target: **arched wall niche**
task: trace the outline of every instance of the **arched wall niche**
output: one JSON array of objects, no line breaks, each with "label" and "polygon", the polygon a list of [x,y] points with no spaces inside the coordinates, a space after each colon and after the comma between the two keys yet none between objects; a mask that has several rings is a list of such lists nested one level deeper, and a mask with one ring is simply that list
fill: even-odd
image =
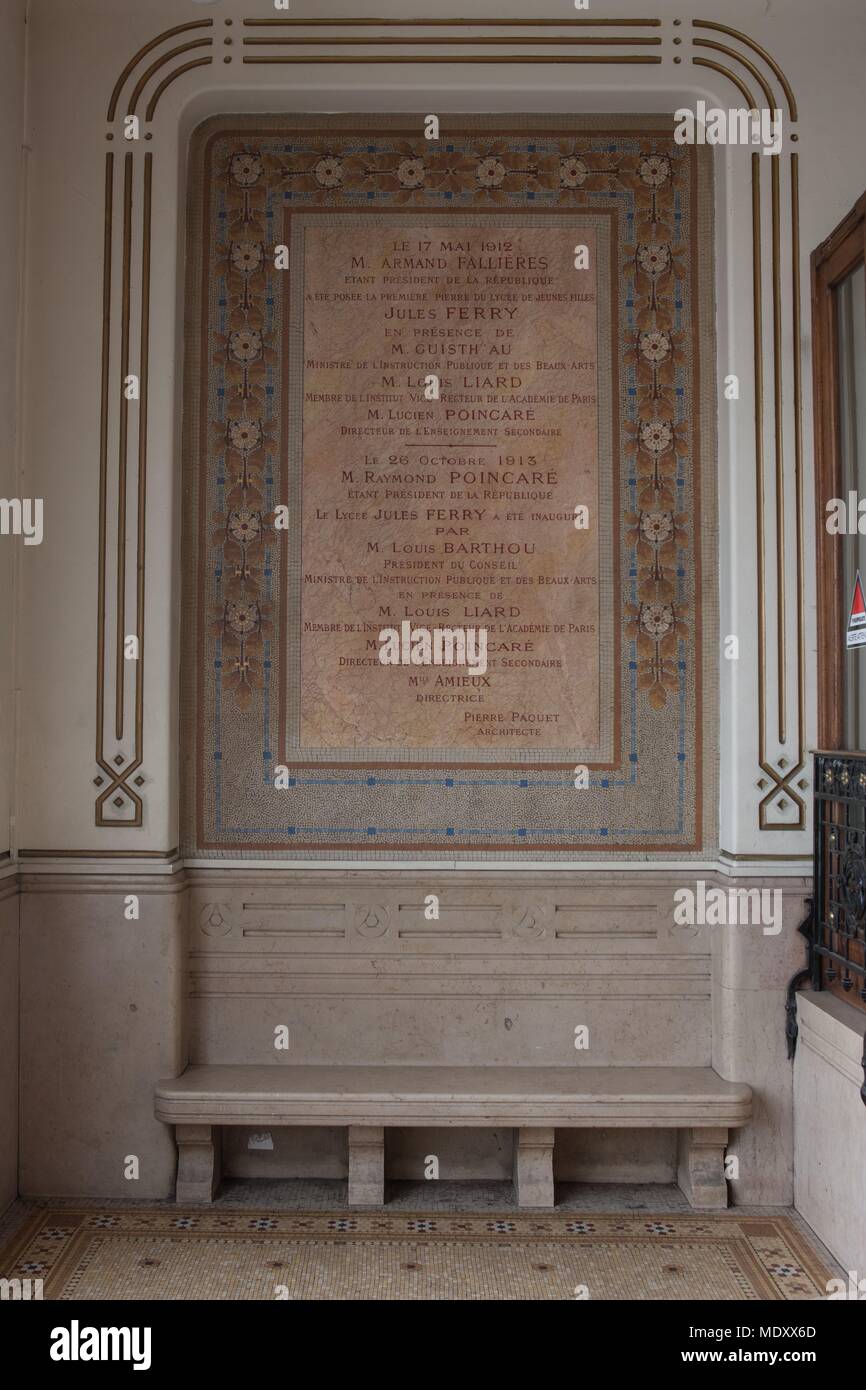
[{"label": "arched wall niche", "polygon": [[[739,74],[743,73],[764,98],[774,96],[790,119],[781,84],[765,63],[762,67],[771,77],[755,80],[755,54],[740,44],[745,68],[720,53],[714,70],[700,53],[701,67],[667,67],[666,74],[645,68],[631,73],[627,97],[605,70],[583,77],[578,102],[569,82],[502,82],[501,70],[484,68],[482,88],[476,80],[445,85],[434,78],[420,93],[388,71],[381,85],[369,84],[364,67],[352,72],[351,90],[319,83],[316,71],[299,82],[294,72],[291,90],[266,81],[240,88],[213,85],[182,100],[171,120],[176,126],[179,209],[185,208],[186,153],[193,130],[210,117],[233,112],[303,113],[433,111],[520,111],[587,114],[670,111],[703,99],[708,106],[729,107],[755,95]],[[794,222],[782,226],[782,175],[775,195],[769,173],[744,151],[718,151],[715,171],[717,208],[728,208],[728,216],[715,218],[715,252],[717,271],[717,361],[754,362],[755,319],[743,321],[733,310],[738,293],[754,291],[756,228],[760,239],[761,292],[763,296],[781,273],[787,231],[789,255],[793,250]],[[797,605],[796,669],[783,671],[783,683],[792,687],[795,702],[796,758],[785,757],[791,718],[772,720],[788,704],[767,697],[782,672],[767,634],[766,606],[758,616],[753,639],[742,642],[748,653],[762,652],[759,660],[747,654],[745,662],[757,696],[760,686],[764,728],[756,753],[757,833],[761,847],[770,831],[803,831],[806,822],[805,797],[808,772],[805,751],[805,721],[801,729],[797,720],[805,715],[805,681],[804,568],[799,554],[792,575],[785,576],[755,536],[754,565],[762,570],[767,603],[785,626],[789,618],[775,600],[780,579],[791,591],[787,602]],[[733,514],[743,517],[741,493],[751,484],[756,508],[757,489],[754,465],[751,478],[743,477],[743,415],[751,414],[751,454],[755,455],[754,403],[747,399],[756,382],[755,376],[743,386],[743,406],[736,421],[724,410],[719,411],[720,587],[724,631],[742,633],[742,622],[724,622],[726,606],[733,615],[734,557],[742,540],[726,534]],[[788,424],[792,431],[797,412],[793,405],[793,352],[782,362],[764,324],[762,331],[762,357],[758,391],[777,371],[785,385],[784,398],[792,407]],[[740,845],[726,825],[733,827],[735,787],[730,780],[721,788],[721,848]],[[788,520],[796,530],[802,495],[802,424],[800,428],[800,458],[793,478],[786,478]],[[737,738],[735,702],[721,700],[721,746]],[[773,442],[761,434],[763,463],[772,462]],[[785,742],[776,737],[781,766],[771,760],[774,730],[784,732]],[[784,159],[796,162],[797,148],[787,140]],[[767,305],[772,320],[782,315],[781,301]],[[778,857],[776,834],[772,847],[758,857]],[[761,222],[755,218],[756,207],[769,224],[760,238]],[[786,845],[784,851],[794,863],[801,855]],[[782,806],[774,817],[768,808],[773,799]],[[771,469],[768,486],[772,487],[781,477]],[[729,267],[741,266],[739,286]],[[770,511],[764,498],[764,531]],[[182,216],[178,224],[179,241],[184,237]],[[195,75],[207,83],[210,72]],[[798,416],[802,420],[802,388]],[[751,232],[752,246],[745,250]]]}]

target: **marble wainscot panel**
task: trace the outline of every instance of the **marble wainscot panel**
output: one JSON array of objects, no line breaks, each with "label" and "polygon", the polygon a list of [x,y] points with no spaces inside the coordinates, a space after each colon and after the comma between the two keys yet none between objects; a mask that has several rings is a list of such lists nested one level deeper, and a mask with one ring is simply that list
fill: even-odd
[{"label": "marble wainscot panel", "polygon": [[19,1026],[19,899],[17,879],[14,875],[0,881],[0,1214],[18,1193],[18,1106]]},{"label": "marble wainscot panel", "polygon": [[803,991],[798,998],[799,1033],[794,1068],[794,1115],[795,1205],[848,1271],[856,1271],[861,1300],[866,1292],[866,1244],[866,1111],[860,1089],[864,1084],[864,1014],[827,992]]},{"label": "marble wainscot panel", "polygon": [[[165,1198],[173,1191],[176,1157],[172,1135],[153,1117],[153,1085],[159,1075],[176,1075],[183,1069],[183,883],[131,877],[77,878],[24,875],[21,909],[21,1193],[29,1195]],[[125,899],[132,893],[139,898],[139,920],[125,919]],[[125,1178],[129,1157],[138,1159],[138,1180]]]}]

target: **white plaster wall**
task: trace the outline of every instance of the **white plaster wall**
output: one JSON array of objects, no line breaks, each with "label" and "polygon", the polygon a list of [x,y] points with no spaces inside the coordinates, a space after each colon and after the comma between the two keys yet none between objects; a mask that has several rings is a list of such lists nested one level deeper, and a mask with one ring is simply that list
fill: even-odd
[{"label": "white plaster wall", "polygon": [[19,1019],[18,1000],[19,974],[18,911],[19,901],[17,890],[0,879],[0,1215],[18,1193],[18,1102],[19,1092],[18,1075],[19,1053],[18,1035]]},{"label": "white plaster wall", "polygon": [[[270,5],[234,0],[206,7],[178,0],[32,0],[30,142],[33,146],[26,387],[26,463],[29,479],[45,496],[50,522],[39,565],[26,572],[22,612],[22,681],[29,695],[22,716],[20,844],[28,848],[168,849],[177,842],[178,384],[180,379],[176,297],[184,144],[190,128],[210,112],[230,109],[667,110],[700,94],[720,106],[735,103],[735,89],[711,73],[671,61],[623,74],[615,70],[474,66],[251,68],[221,62],[178,80],[162,98],[154,133],[155,211],[147,572],[146,775],[144,828],[93,830],[93,764],[99,350],[106,102],[116,76],[136,48],[170,25],[204,15],[233,19],[236,46],[242,17],[270,12]],[[761,833],[757,830],[755,494],[751,388],[751,256],[747,150],[733,150],[720,159],[719,267],[720,363],[741,375],[742,398],[721,417],[721,630],[741,636],[740,662],[722,664],[721,847],[736,854],[809,854],[808,833]],[[818,9],[808,0],[767,5],[761,0],[731,0],[723,6],[701,0],[688,8],[662,0],[644,11],[664,18],[666,39],[682,32],[687,60],[689,29],[673,30],[672,17],[713,16],[750,34],[780,61],[800,100],[801,228],[804,299],[808,304],[808,255],[866,186],[859,89],[865,18],[859,0],[832,0]],[[473,17],[527,14],[524,0],[481,0],[469,8]],[[422,0],[383,0],[376,13],[405,17],[430,13]],[[292,14],[358,14],[355,4],[297,2]],[[809,736],[812,742],[813,580],[808,575]],[[792,545],[788,545],[788,649],[793,652],[795,612]],[[786,444],[788,537],[795,530],[790,429]],[[561,17],[569,8],[560,0],[533,4],[532,17]],[[773,648],[768,655],[768,706],[775,708]],[[773,548],[768,561],[768,612],[773,620]],[[808,463],[810,431],[808,389],[803,420]],[[633,5],[610,5],[604,13],[631,15]],[[787,745],[768,750],[791,754],[794,718]],[[812,506],[806,481],[807,528]]]},{"label": "white plaster wall", "polygon": [[[21,278],[21,251],[20,234],[24,185],[25,10],[27,0],[9,0],[0,11],[0,185],[3,191],[0,201],[0,411],[0,497],[11,498],[21,495],[19,475],[19,294]],[[18,564],[38,565],[38,548],[24,546],[21,537],[0,536],[0,857],[10,849],[15,734],[14,581]]]},{"label": "white plaster wall", "polygon": [[[0,1212],[18,1194],[18,896],[9,853],[13,843],[13,798],[16,718],[15,675],[16,584],[20,565],[38,566],[38,548],[25,548],[20,537],[0,536]],[[9,0],[0,10],[0,195],[0,498],[20,497],[25,490],[20,480],[19,351],[21,320],[19,313],[22,250],[20,234],[25,186],[24,132],[25,92],[25,0]]]}]

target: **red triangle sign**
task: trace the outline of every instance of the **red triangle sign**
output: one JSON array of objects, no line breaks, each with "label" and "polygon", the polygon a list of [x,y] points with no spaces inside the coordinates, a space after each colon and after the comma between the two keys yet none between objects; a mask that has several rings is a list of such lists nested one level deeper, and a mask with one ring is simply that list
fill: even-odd
[{"label": "red triangle sign", "polygon": [[846,644],[849,647],[866,645],[866,600],[859,570],[856,575],[848,622]]}]

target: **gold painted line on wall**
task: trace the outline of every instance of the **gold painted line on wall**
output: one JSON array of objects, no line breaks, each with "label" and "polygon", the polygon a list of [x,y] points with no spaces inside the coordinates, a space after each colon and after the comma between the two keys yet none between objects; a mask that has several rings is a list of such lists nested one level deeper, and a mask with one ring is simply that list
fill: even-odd
[{"label": "gold painted line on wall", "polygon": [[135,761],[126,774],[127,778],[143,761],[143,729],[145,605],[146,522],[149,358],[153,154],[149,152],[145,155],[142,227],[142,247],[140,353],[139,372],[140,376],[137,531],[137,633],[139,644],[139,654],[136,671]]},{"label": "gold painted line on wall", "polygon": [[103,739],[104,727],[105,622],[107,514],[108,422],[110,383],[110,360],[114,154],[107,152],[105,168],[105,195],[103,273],[103,295],[101,397],[100,415],[98,577],[96,731],[96,762],[107,773],[111,771],[104,757]]},{"label": "gold painted line on wall", "polygon": [[138,62],[162,42],[181,33],[213,26],[213,19],[206,19],[185,23],[165,30],[137,51],[135,55],[131,58],[117,80],[110,99],[107,115],[109,123],[114,120],[120,93],[124,84],[134,69]]},{"label": "gold painted line on wall", "polygon": [[133,157],[130,151],[124,159],[122,301],[121,321],[120,410],[117,518],[116,595],[115,712],[115,735],[118,741],[124,737],[124,682],[125,590],[127,499],[127,455],[129,402],[126,396],[125,384],[129,371],[132,215],[133,194],[132,189]]},{"label": "gold painted line on wall", "polygon": [[331,55],[325,54],[300,54],[296,57],[284,57],[280,56],[257,58],[243,57],[243,63],[660,63],[663,58],[637,53],[621,57],[617,54],[612,53],[593,55],[589,54],[543,53],[494,53],[489,56],[483,53],[447,53],[415,54],[371,53],[364,57],[346,57],[339,52]]},{"label": "gold painted line on wall", "polygon": [[718,52],[740,63],[749,70],[761,86],[768,105],[771,110],[777,109],[775,95],[760,70],[746,57],[727,46],[711,40],[693,39],[692,43],[696,47],[708,48]]},{"label": "gold painted line on wall", "polygon": [[744,82],[734,73],[722,65],[708,59],[693,56],[692,61],[694,65],[709,68],[725,76],[736,85],[744,97],[750,110],[756,109],[757,105],[755,101],[754,96]]},{"label": "gold painted line on wall", "polygon": [[756,530],[757,534],[758,626],[758,754],[760,767],[769,773],[764,753],[765,723],[766,719],[764,665],[766,620],[764,586],[765,561],[764,548],[764,526],[763,373],[762,267],[760,160],[761,156],[754,152],[751,157],[752,173],[753,305],[754,395],[756,475]]},{"label": "gold painted line on wall", "polygon": [[799,772],[804,763],[806,703],[805,664],[805,547],[802,418],[802,332],[800,266],[799,187],[799,154],[791,153],[791,195],[793,330],[794,347],[793,352],[796,528],[797,600],[798,730],[798,761],[794,772]]},{"label": "gold painted line on wall", "polygon": [[792,89],[781,67],[762,46],[740,31],[726,25],[712,21],[700,20],[692,20],[692,26],[726,34],[739,40],[754,52],[764,59],[782,85],[788,102],[790,118],[795,122],[798,118],[798,108]]},{"label": "gold painted line on wall", "polygon": [[371,54],[366,56],[320,55],[285,56],[281,55],[256,57],[244,55],[242,60],[243,64],[314,64],[327,63],[338,64],[379,63],[383,64],[398,63],[480,63],[593,64],[617,63],[636,64],[659,64],[663,61],[661,56],[645,55],[520,55],[394,55]]},{"label": "gold painted line on wall", "polygon": [[787,742],[787,675],[785,537],[785,490],[783,446],[782,387],[782,328],[780,230],[780,186],[778,157],[771,157],[772,253],[773,329],[775,475],[777,652],[777,710],[779,743]]},{"label": "gold painted line on wall", "polygon": [[[767,769],[777,785],[763,798],[759,808],[759,829],[763,832],[779,832],[803,830],[805,826],[805,806],[801,799],[789,785],[786,777],[780,775],[771,768]],[[767,818],[767,803],[771,803],[773,799],[782,793],[786,794],[796,805],[798,809],[797,820],[769,822]]]},{"label": "gold painted line on wall", "polygon": [[661,37],[588,35],[579,37],[559,36],[491,36],[458,38],[441,35],[433,36],[380,36],[366,38],[354,36],[322,37],[245,37],[242,41],[244,46],[278,45],[293,46],[365,46],[375,44],[412,46],[442,44],[477,45],[505,45],[519,42],[534,45],[558,45],[566,47],[594,46],[660,46],[663,41]]},{"label": "gold painted line on wall", "polygon": [[[100,760],[111,780],[96,802],[96,825],[139,828],[143,821],[143,802],[127,781],[142,763],[143,749],[146,498],[147,422],[151,263],[152,183],[153,156],[149,151],[144,158],[144,185],[142,209],[141,277],[137,473],[136,626],[139,648],[135,680],[135,725],[133,761],[121,770]],[[133,196],[133,157],[131,152],[125,156],[123,243],[123,291],[121,337],[121,406],[119,439],[117,569],[117,618],[115,678],[115,727],[117,740],[123,737],[126,664],[124,654],[127,570],[126,559],[129,406],[125,392],[125,380],[129,373],[131,302],[131,256]],[[127,797],[135,810],[133,819],[104,820],[102,810],[107,800],[119,788]],[[104,615],[104,580],[101,587],[101,608]],[[102,561],[106,541],[102,538],[100,548]]]},{"label": "gold painted line on wall", "polygon": [[186,63],[166,76],[156,89],[147,108],[145,118],[147,122],[151,121],[163,92],[179,77],[190,70],[203,66],[212,64],[214,58],[208,57]]},{"label": "gold painted line on wall", "polygon": [[138,101],[141,94],[151,77],[170,61],[188,51],[203,47],[212,46],[213,40],[209,38],[195,40],[176,47],[161,56],[145,70],[138,81],[128,104],[127,114],[135,114]]},{"label": "gold painted line on wall", "polygon": [[490,28],[561,27],[566,28],[589,27],[661,27],[661,19],[643,18],[636,19],[622,18],[590,19],[584,18],[496,19],[443,18],[429,19],[412,18],[403,20],[391,18],[309,18],[279,17],[277,18],[243,19],[243,27],[333,27],[337,28],[380,27],[384,28],[393,27],[409,28],[414,27],[479,27]]},{"label": "gold painted line on wall", "polygon": [[[765,659],[765,617],[764,608],[765,546],[762,522],[758,530],[759,623],[759,764],[775,784],[758,805],[760,830],[797,830],[805,827],[806,810],[804,801],[790,784],[804,766],[806,695],[805,684],[805,539],[803,514],[801,312],[800,296],[798,154],[792,154],[791,178],[792,256],[794,350],[793,355],[797,553],[797,762],[783,773],[770,766],[766,759]],[[779,720],[780,742],[787,737],[786,618],[784,550],[784,496],[782,378],[779,171],[777,159],[773,164],[773,251],[776,494],[778,642]],[[785,792],[798,809],[798,821],[768,825],[765,806],[781,792]],[[775,96],[751,61],[720,44],[692,39],[696,46],[709,47],[732,56],[755,73],[770,104],[775,107]],[[710,60],[692,56],[694,65],[710,68],[731,79],[753,109],[757,104],[745,83],[734,72]],[[784,86],[794,120],[797,104],[779,66],[761,49],[744,38],[752,49],[764,56]],[[756,448],[763,452],[763,438],[760,432],[763,410],[757,405],[762,395],[762,348],[760,374],[756,371]],[[760,194],[758,190],[756,220],[754,180],[757,156],[753,156],[753,238],[760,233]],[[743,37],[725,26],[695,21],[697,25]],[[759,511],[763,511],[763,464],[761,459],[758,502]],[[802,855],[782,856],[759,855],[754,858],[802,860]],[[761,252],[758,246],[757,267],[760,276]]]}]

